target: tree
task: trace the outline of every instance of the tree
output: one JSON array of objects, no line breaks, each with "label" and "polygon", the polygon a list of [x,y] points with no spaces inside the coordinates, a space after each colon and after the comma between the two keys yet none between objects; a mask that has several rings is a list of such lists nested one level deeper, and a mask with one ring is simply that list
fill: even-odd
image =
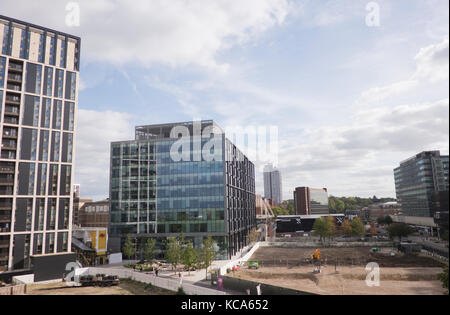
[{"label": "tree", "polygon": [[363,222],[357,217],[355,218],[354,218],[350,224],[352,229],[352,235],[355,236],[361,237],[362,236],[365,234],[365,228]]},{"label": "tree", "polygon": [[152,238],[148,238],[145,244],[144,245],[143,257],[145,261],[152,263],[155,257],[156,241],[156,240]]},{"label": "tree", "polygon": [[400,240],[401,243],[403,237],[407,237],[415,231],[408,225],[404,223],[395,223],[390,225],[387,229],[389,236],[392,240],[397,236]]},{"label": "tree", "polygon": [[197,264],[197,259],[196,252],[193,246],[192,242],[189,241],[183,249],[182,262],[186,270],[187,267],[189,275],[192,268],[193,267]]},{"label": "tree", "polygon": [[178,238],[170,237],[167,244],[165,256],[168,263],[172,265],[175,270],[176,270],[181,260],[181,249],[180,242],[176,239]]},{"label": "tree", "polygon": [[328,231],[328,236],[330,239],[335,235],[336,231],[336,219],[334,217],[330,216],[329,216],[325,219]]},{"label": "tree", "polygon": [[380,225],[384,225],[386,222],[386,218],[384,217],[380,217],[377,219],[377,223]]},{"label": "tree", "polygon": [[207,277],[208,268],[209,268],[216,257],[216,244],[212,237],[210,236],[209,236],[203,240],[203,246],[200,251],[199,254],[199,260],[201,264],[202,267],[205,268],[206,275],[206,279]]},{"label": "tree", "polygon": [[330,236],[329,227],[325,219],[323,218],[319,218],[317,219],[316,219],[314,224],[313,227],[314,232],[313,234],[320,237],[320,241],[322,242],[323,238]]},{"label": "tree", "polygon": [[342,230],[345,235],[351,236],[352,234],[352,228],[350,223],[349,220],[344,220],[341,227],[342,227]]},{"label": "tree", "polygon": [[249,234],[248,239],[249,239],[249,243],[251,244],[257,242],[259,235],[259,231],[258,233],[255,227]]},{"label": "tree", "polygon": [[135,248],[133,245],[132,239],[131,235],[128,234],[122,249],[123,254],[129,259],[131,259],[135,254]]},{"label": "tree", "polygon": [[394,222],[391,216],[386,216],[384,220],[386,225],[390,225],[394,223]]}]

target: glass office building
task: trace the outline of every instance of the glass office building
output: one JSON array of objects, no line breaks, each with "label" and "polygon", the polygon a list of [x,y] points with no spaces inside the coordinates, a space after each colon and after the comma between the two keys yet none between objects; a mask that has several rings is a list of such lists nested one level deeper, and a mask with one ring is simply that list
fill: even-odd
[{"label": "glass office building", "polygon": [[317,189],[308,187],[298,187],[294,192],[294,206],[296,215],[325,215],[329,214],[329,206],[328,202],[329,200],[328,196],[328,192],[326,188],[321,189]]},{"label": "glass office building", "polygon": [[[127,235],[131,235],[136,244],[139,254],[142,242],[148,238],[156,238],[158,247],[163,251],[165,242],[170,237],[184,235],[186,239],[192,241],[195,247],[201,247],[204,238],[211,234],[218,245],[218,258],[227,259],[246,246],[248,233],[254,227],[256,222],[254,165],[226,138],[224,132],[212,121],[197,122],[199,131],[211,127],[216,128],[215,135],[205,138],[194,136],[195,122],[187,123],[145,126],[136,128],[136,140],[111,143],[111,168],[110,191],[111,213],[110,232],[111,250],[120,251]],[[172,128],[182,126],[189,131],[189,136],[180,140],[177,135],[170,135]],[[174,157],[171,151],[178,144],[182,144],[185,154],[181,160]]]},{"label": "glass office building", "polygon": [[433,194],[440,192],[448,192],[449,188],[449,156],[441,156],[440,151],[429,151],[423,152],[401,163],[399,167],[394,170],[397,199],[401,204],[402,214],[406,216],[425,217],[434,217],[433,202]]}]

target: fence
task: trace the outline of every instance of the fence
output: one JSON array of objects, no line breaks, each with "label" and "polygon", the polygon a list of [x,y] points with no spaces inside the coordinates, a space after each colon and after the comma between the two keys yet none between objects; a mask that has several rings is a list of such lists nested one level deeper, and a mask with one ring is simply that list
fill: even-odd
[{"label": "fence", "polygon": [[26,285],[22,285],[24,284],[20,285],[10,286],[4,287],[0,287],[0,295],[25,295],[26,293]]},{"label": "fence", "polygon": [[137,272],[130,270],[121,269],[99,268],[89,268],[89,274],[92,275],[101,274],[114,275],[120,278],[124,279],[124,278],[133,280],[148,284],[149,283],[157,287],[172,291],[176,293],[181,286],[185,293],[189,295],[223,295],[227,294],[224,292],[208,288],[197,286],[189,283],[183,282],[180,286],[180,281],[174,279],[158,277],[157,276],[144,273]]}]

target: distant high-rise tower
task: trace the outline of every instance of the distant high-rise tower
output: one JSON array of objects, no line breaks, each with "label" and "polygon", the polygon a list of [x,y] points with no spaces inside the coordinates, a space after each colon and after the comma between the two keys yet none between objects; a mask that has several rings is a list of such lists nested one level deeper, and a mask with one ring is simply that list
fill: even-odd
[{"label": "distant high-rise tower", "polygon": [[433,202],[433,194],[445,192],[448,194],[449,188],[449,156],[442,156],[439,151],[429,151],[420,153],[401,163],[399,167],[394,170],[397,199],[401,204],[402,211],[404,216],[430,217],[434,217]]},{"label": "distant high-rise tower", "polygon": [[278,169],[274,168],[272,164],[270,164],[265,166],[264,171],[264,197],[272,200],[274,205],[277,206],[281,204],[282,200],[282,180],[280,171]]},{"label": "distant high-rise tower", "polygon": [[80,59],[79,54],[80,38],[0,15],[0,132],[0,272],[27,269],[33,269],[35,282],[62,278],[67,262],[75,260],[75,254],[71,253],[71,247],[73,188],[73,161],[75,149],[75,125],[78,96],[77,91]]}]

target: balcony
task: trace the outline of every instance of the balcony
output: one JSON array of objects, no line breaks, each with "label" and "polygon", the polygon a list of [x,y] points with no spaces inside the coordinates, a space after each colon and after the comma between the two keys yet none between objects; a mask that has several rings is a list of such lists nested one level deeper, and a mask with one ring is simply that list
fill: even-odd
[{"label": "balcony", "polygon": [[20,97],[18,96],[12,96],[7,94],[6,98],[5,99],[5,103],[8,104],[16,105],[20,105]]},{"label": "balcony", "polygon": [[10,248],[9,247],[9,240],[0,240],[0,249]]},{"label": "balcony", "polygon": [[5,115],[4,118],[4,123],[7,124],[18,125],[19,121],[20,120],[16,117],[12,117]]},{"label": "balcony", "polygon": [[[7,159],[14,160],[16,157],[16,153],[15,151],[11,151],[4,149],[2,149],[1,154],[0,158],[1,157],[3,159]],[[1,192],[0,194],[1,196]]]},{"label": "balcony", "polygon": [[0,174],[14,174],[15,172],[15,170],[14,165],[0,165]]},{"label": "balcony", "polygon": [[3,135],[3,139],[17,139],[17,131],[16,129],[4,128]]},{"label": "balcony", "polygon": [[4,215],[0,215],[0,223],[11,223],[11,216],[9,215],[10,216]]},{"label": "balcony", "polygon": [[12,211],[12,203],[4,202],[0,202],[0,210],[7,211]]},{"label": "balcony", "polygon": [[10,73],[11,72],[22,73],[23,71],[23,66],[24,65],[20,64],[10,61],[8,69]]}]

